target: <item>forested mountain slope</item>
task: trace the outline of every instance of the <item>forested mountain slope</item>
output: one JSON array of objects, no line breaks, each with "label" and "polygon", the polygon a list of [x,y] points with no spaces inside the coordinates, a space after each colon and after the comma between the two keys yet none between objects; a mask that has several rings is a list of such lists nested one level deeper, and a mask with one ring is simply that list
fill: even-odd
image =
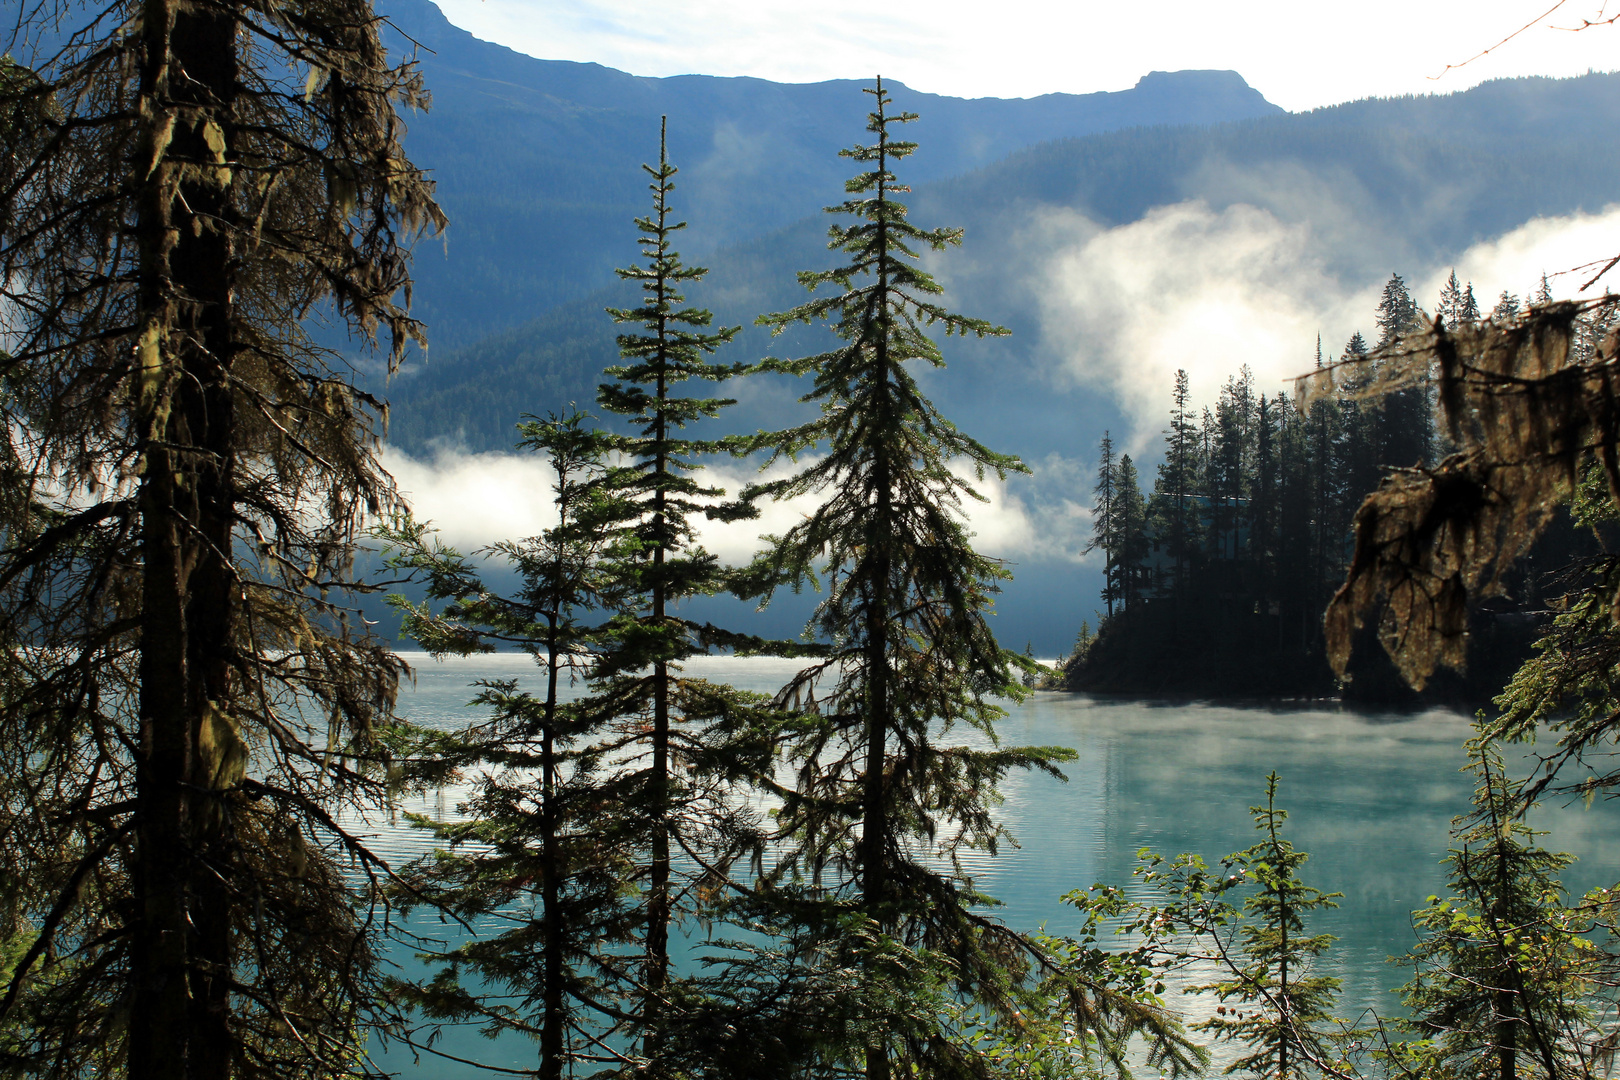
[{"label": "forested mountain slope", "polygon": [[[965,175],[919,186],[912,202],[915,221],[966,226],[965,248],[938,261],[955,307],[1012,327],[1011,339],[955,344],[948,357],[989,362],[956,364],[936,388],[946,412],[976,436],[1033,459],[1049,453],[1082,454],[1104,427],[1121,427],[1120,401],[1068,372],[1073,339],[1054,314],[1054,260],[1102,231],[1140,221],[1156,208],[1192,204],[1209,216],[1248,206],[1276,227],[1303,230],[1330,275],[1347,289],[1380,284],[1393,270],[1413,274],[1537,216],[1599,210],[1620,194],[1620,75],[1591,75],[1573,80],[1525,79],[1492,83],[1450,96],[1363,101],[1308,113],[1201,126],[1139,128],[1039,144]],[[394,441],[417,452],[435,438],[460,440],[474,450],[509,446],[515,401],[532,410],[593,401],[599,371],[613,356],[613,328],[601,308],[626,296],[609,287],[459,350],[437,351],[428,365],[394,382]],[[816,191],[801,195],[802,219],[773,235],[708,254],[713,272],[696,297],[726,322],[750,324],[756,314],[796,303],[795,270],[821,265],[826,220],[815,209],[840,197],[843,163],[828,150]],[[603,276],[635,255],[630,214],[605,210],[591,229]],[[840,102],[826,139],[858,138],[864,103],[853,85],[818,88]],[[792,398],[788,389],[746,386],[742,425],[773,423]],[[685,247],[704,248],[701,173],[677,178],[676,208],[695,207]],[[602,183],[640,184],[636,152],[629,148],[624,162],[602,165]],[[737,360],[791,348],[750,330],[733,350]],[[774,168],[760,186],[798,189],[805,179]],[[922,175],[929,133],[926,120],[915,125]],[[1298,344],[1299,365],[1308,365],[1312,343],[1307,329]],[[1479,282],[1482,291],[1532,284]],[[924,111],[945,101],[909,103]],[[1180,362],[1197,372],[1199,355]]]},{"label": "forested mountain slope", "polygon": [[[643,206],[646,180],[638,165],[656,155],[660,115],[669,115],[670,152],[681,168],[681,212],[692,224],[690,247],[694,254],[769,233],[801,218],[841,189],[846,165],[835,154],[848,143],[865,106],[858,83],[781,84],[753,78],[642,78],[595,64],[540,60],[479,39],[450,24],[430,0],[389,0],[380,6],[398,28],[392,45],[408,54],[416,49],[434,101],[430,113],[411,117],[408,144],[415,162],[433,172],[441,204],[453,219],[445,250],[425,244],[417,260],[416,309],[431,325],[435,345],[456,347],[522,321],[612,282],[611,267],[624,262],[626,224]],[[962,99],[919,93],[888,81],[898,107],[922,114],[914,129],[924,148],[915,159],[913,177],[921,182],[956,175],[1037,142],[1140,125],[1210,123],[1281,112],[1231,71],[1148,74],[1133,90],[1085,95],[1053,94],[1031,99]]]}]

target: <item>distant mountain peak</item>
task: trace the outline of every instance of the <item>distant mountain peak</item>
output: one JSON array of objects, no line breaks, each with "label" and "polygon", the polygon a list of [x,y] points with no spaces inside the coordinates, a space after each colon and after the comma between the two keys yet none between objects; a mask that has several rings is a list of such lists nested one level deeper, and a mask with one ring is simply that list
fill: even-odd
[{"label": "distant mountain peak", "polygon": [[1286,110],[1268,101],[1237,72],[1230,70],[1152,71],[1140,78],[1130,93],[1139,98],[1144,109],[1162,108],[1172,103],[1182,112],[1192,114],[1186,122],[1215,123],[1233,119],[1237,113],[1255,116],[1283,114]]},{"label": "distant mountain peak", "polygon": [[[434,105],[430,112],[409,117],[408,150],[417,164],[432,171],[441,203],[451,218],[448,258],[422,258],[417,262],[418,302],[441,344],[467,344],[609,284],[624,257],[626,226],[645,206],[645,178],[639,166],[656,154],[660,116],[667,116],[670,154],[681,166],[680,210],[692,226],[685,248],[690,256],[761,237],[811,215],[842,191],[848,165],[838,151],[859,136],[869,104],[859,79],[802,84],[697,75],[640,77],[598,64],[541,59],[480,39],[451,23],[432,0],[380,0],[379,7],[399,32],[387,35],[391,49],[419,60]],[[1233,71],[1150,72],[1133,89],[1082,94],[1053,93],[1031,98],[963,98],[919,92],[897,80],[887,83],[898,108],[921,115],[913,135],[922,148],[904,167],[908,183],[923,184],[962,175],[1037,144],[1117,130],[1223,123],[1283,113]]]},{"label": "distant mountain peak", "polygon": [[1141,77],[1135,85],[1135,89],[1150,89],[1162,85],[1173,85],[1182,90],[1190,86],[1196,87],[1253,90],[1241,74],[1234,70],[1212,69],[1184,69],[1173,71],[1152,71]]}]

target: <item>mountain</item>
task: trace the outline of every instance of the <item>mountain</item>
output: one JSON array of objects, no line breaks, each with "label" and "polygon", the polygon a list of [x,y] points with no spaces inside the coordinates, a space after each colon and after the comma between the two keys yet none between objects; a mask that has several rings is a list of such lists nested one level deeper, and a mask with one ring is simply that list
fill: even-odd
[{"label": "mountain", "polygon": [[[409,118],[408,150],[416,164],[432,171],[452,226],[443,249],[431,241],[418,247],[415,309],[429,323],[436,348],[461,346],[589,293],[613,281],[612,269],[634,253],[623,241],[627,221],[644,210],[646,178],[638,166],[657,157],[660,116],[668,115],[670,156],[681,168],[681,208],[691,225],[688,255],[703,253],[779,230],[839,195],[846,165],[836,155],[862,123],[868,100],[857,81],[785,84],[750,78],[638,77],[598,65],[536,59],[479,39],[449,23],[431,0],[386,0],[379,6],[395,26],[390,47],[418,59],[433,97],[432,110]],[[922,183],[958,175],[1036,142],[1147,125],[1208,124],[1281,113],[1232,71],[1151,72],[1131,90],[1083,95],[1052,94],[1030,99],[959,99],[915,92],[897,82],[886,83],[899,107],[921,115],[909,132],[922,144],[908,175]]]},{"label": "mountain", "polygon": [[[960,101],[892,87],[921,149],[900,167],[917,224],[965,226],[964,247],[931,260],[952,309],[1009,326],[1010,338],[946,343],[947,370],[919,373],[930,395],[966,432],[1037,466],[981,525],[987,544],[1016,563],[1017,577],[1002,598],[1001,637],[1057,652],[1096,605],[1096,571],[1074,564],[1085,541],[1091,453],[1105,427],[1136,457],[1149,484],[1173,368],[1185,366],[1206,390],[1253,361],[1265,392],[1310,365],[1319,328],[1331,357],[1352,328],[1370,331],[1377,290],[1393,270],[1417,281],[1506,237],[1535,233],[1532,219],[1604,210],[1620,189],[1620,76],[1505,80],[1456,94],[1361,101],[1298,115],[1272,108],[1232,72],[1153,74],[1126,93],[1011,101]],[[593,403],[602,368],[615,358],[614,327],[602,309],[634,298],[611,270],[636,260],[635,218],[648,202],[640,163],[656,157],[657,117],[669,115],[676,211],[692,223],[679,248],[713,269],[688,295],[724,323],[746,327],[727,359],[801,354],[824,346],[824,328],[802,328],[774,341],[751,324],[760,312],[786,309],[804,296],[794,272],[827,266],[825,205],[840,200],[850,164],[836,150],[862,138],[867,102],[856,82],[787,86],[749,79],[639,78],[594,65],[539,61],[476,40],[449,25],[426,0],[395,0],[392,17],[418,41],[436,107],[412,120],[407,145],[415,161],[433,170],[452,221],[447,253],[430,241],[418,248],[416,310],[429,321],[433,352],[390,382],[392,444],[438,470],[436,450],[509,450],[519,415]],[[725,388],[742,400],[723,417],[725,432],[783,426],[802,410],[792,379],[739,379]],[[1484,306],[1504,287],[1524,293],[1544,266],[1501,274],[1476,257]],[[768,633],[792,633],[804,613],[772,607]],[[436,475],[452,478],[467,460],[451,454]]]},{"label": "mountain", "polygon": [[[1050,307],[1052,253],[1078,241],[1061,233],[1065,222],[1100,231],[1141,222],[1166,207],[1200,206],[1213,218],[1251,208],[1281,229],[1302,230],[1321,252],[1324,272],[1346,283],[1381,284],[1390,272],[1438,265],[1537,216],[1600,210],[1620,193],[1620,75],[1590,75],[1572,80],[1524,79],[1492,83],[1449,96],[1371,100],[1315,111],[1212,125],[1141,128],[1033,145],[965,175],[915,186],[911,214],[918,223],[966,226],[965,248],[938,260],[954,308],[1010,326],[1010,339],[952,344],[949,376],[932,379],[946,412],[977,436],[1034,460],[1048,454],[1085,454],[1105,426],[1121,431],[1120,403],[1092,386],[1057,377],[1070,346]],[[601,368],[614,358],[614,328],[601,309],[630,298],[620,286],[608,286],[458,350],[445,350],[392,385],[394,443],[419,453],[435,438],[454,438],[472,449],[506,448],[516,412],[592,401]],[[759,312],[786,308],[802,297],[793,272],[825,264],[825,220],[814,208],[837,197],[841,183],[830,179],[799,205],[805,216],[785,229],[708,254],[712,274],[691,292],[722,321],[747,326]],[[791,409],[791,393],[746,385],[743,407],[729,412],[727,422],[745,429],[773,424]],[[629,210],[603,228],[604,266],[634,258]],[[735,349],[740,359],[815,341],[772,342],[750,328]],[[859,137],[858,116],[844,117],[844,136]],[[1311,340],[1299,341],[1298,364],[1307,364]],[[1202,358],[1190,353],[1181,364],[1195,370]],[[1479,284],[1493,290],[1531,281]],[[849,166],[828,154],[838,176]],[[1266,327],[1238,327],[1230,333],[1256,333]],[[688,248],[700,242],[695,224]]]}]

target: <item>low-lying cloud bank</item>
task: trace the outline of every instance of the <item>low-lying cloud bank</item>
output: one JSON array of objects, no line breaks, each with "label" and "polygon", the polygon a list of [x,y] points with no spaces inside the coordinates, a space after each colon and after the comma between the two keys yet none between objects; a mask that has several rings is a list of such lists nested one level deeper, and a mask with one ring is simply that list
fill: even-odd
[{"label": "low-lying cloud bank", "polygon": [[1104,391],[1117,401],[1131,429],[1124,443],[1132,453],[1152,451],[1166,415],[1174,371],[1185,368],[1196,403],[1213,403],[1226,379],[1248,363],[1261,390],[1271,392],[1312,365],[1317,333],[1330,360],[1355,330],[1374,338],[1376,304],[1389,272],[1402,272],[1420,306],[1431,308],[1453,265],[1461,281],[1472,281],[1481,306],[1488,311],[1504,288],[1524,297],[1547,271],[1557,296],[1573,295],[1592,273],[1565,272],[1620,251],[1620,206],[1597,213],[1535,219],[1501,237],[1476,244],[1445,265],[1391,267],[1379,277],[1353,280],[1330,268],[1329,240],[1306,222],[1286,222],[1268,210],[1238,203],[1220,210],[1196,200],[1153,210],[1136,222],[1105,230],[1073,210],[1043,212],[1031,227],[1044,233],[1048,259],[1031,282],[1040,294],[1043,349],[1071,384]]},{"label": "low-lying cloud bank", "polygon": [[[444,542],[466,554],[500,540],[535,536],[556,522],[551,496],[552,474],[540,457],[505,453],[473,453],[445,448],[423,460],[390,446],[382,457],[418,520],[430,522]],[[989,476],[973,484],[986,501],[965,500],[966,517],[981,552],[1012,561],[1080,561],[1090,524],[1089,512],[1073,495],[1089,488],[1080,464],[1053,457],[1039,464],[1032,477],[1013,477],[1006,483]],[[761,502],[759,518],[725,524],[697,519],[699,542],[727,563],[744,563],[763,547],[762,536],[783,533],[813,508],[815,499],[804,497],[784,502]],[[740,463],[708,467],[703,473],[703,482],[736,493],[748,483],[787,474],[786,464],[761,475]]]}]

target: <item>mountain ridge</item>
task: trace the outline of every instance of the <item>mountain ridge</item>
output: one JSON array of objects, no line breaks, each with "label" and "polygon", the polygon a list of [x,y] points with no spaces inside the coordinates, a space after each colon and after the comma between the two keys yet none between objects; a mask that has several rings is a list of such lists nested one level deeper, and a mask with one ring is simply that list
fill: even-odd
[{"label": "mountain ridge", "polygon": [[[408,118],[407,150],[417,165],[431,171],[452,224],[444,257],[426,244],[417,259],[416,310],[429,323],[436,346],[462,346],[611,284],[623,224],[645,209],[643,163],[657,157],[659,117],[668,115],[670,158],[680,167],[684,214],[692,225],[687,251],[694,257],[786,227],[842,190],[844,164],[835,153],[858,131],[869,102],[858,80],[787,85],[749,77],[636,76],[598,64],[538,59],[478,38],[450,23],[430,0],[388,0],[381,7],[391,21],[390,48],[402,56],[416,53],[434,103],[431,111]],[[908,171],[918,184],[959,175],[1023,147],[1054,138],[1156,124],[1210,123],[1282,112],[1233,72],[1148,73],[1130,90],[1020,99],[966,99],[924,94],[886,80],[897,107],[922,114],[912,127],[921,146]]]}]

